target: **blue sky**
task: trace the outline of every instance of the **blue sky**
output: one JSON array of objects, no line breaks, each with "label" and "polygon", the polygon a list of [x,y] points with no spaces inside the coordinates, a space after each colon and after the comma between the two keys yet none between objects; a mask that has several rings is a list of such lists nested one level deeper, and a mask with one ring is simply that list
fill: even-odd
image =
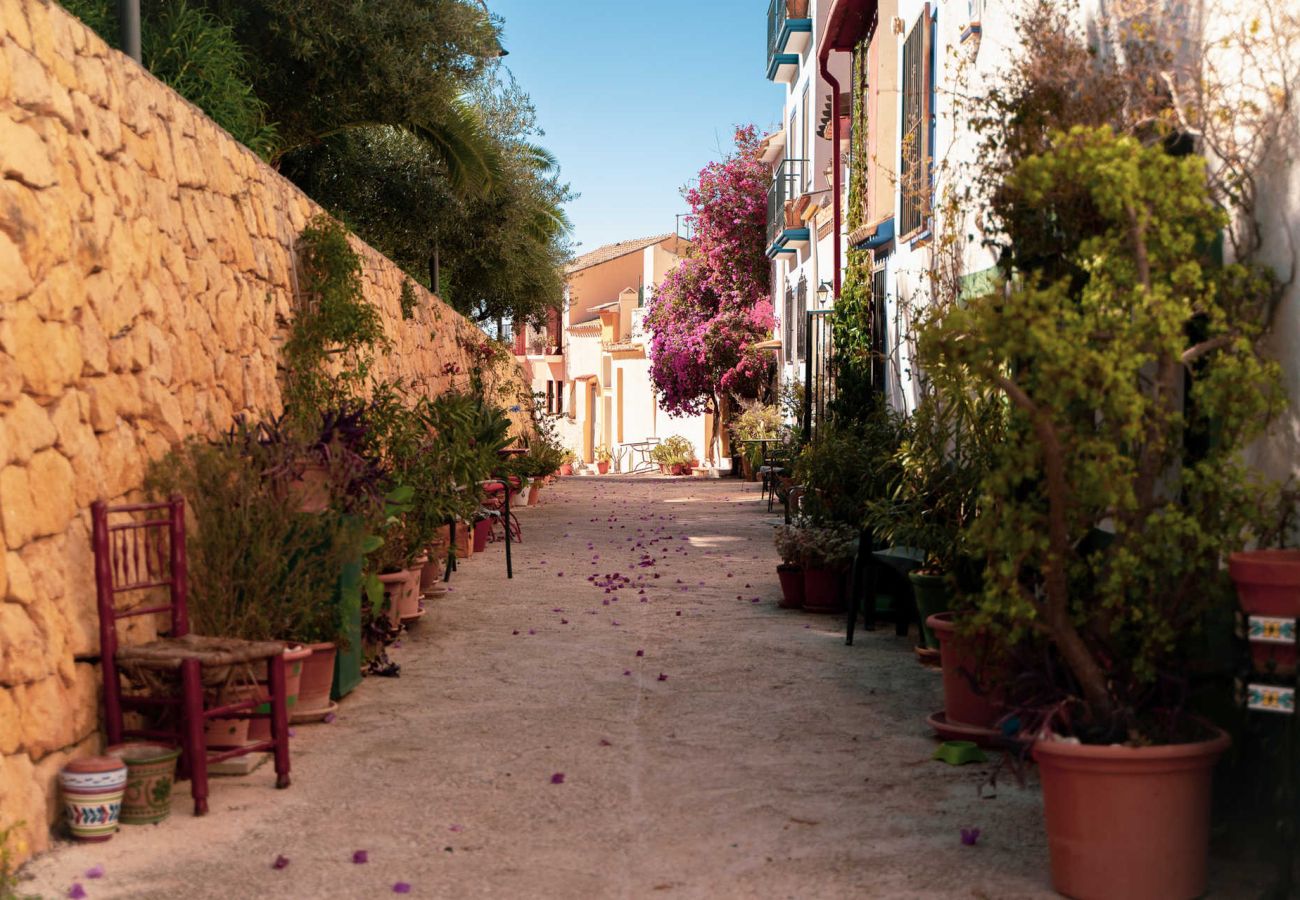
[{"label": "blue sky", "polygon": [[764,79],[767,0],[486,0],[491,11],[504,18],[505,63],[537,107],[539,123],[546,133],[539,141],[558,157],[565,178],[581,196],[568,207],[581,253],[609,242],[675,230],[675,215],[687,210],[678,190],[707,163],[729,147],[733,125],[753,122],[765,129],[780,118],[784,87]]}]

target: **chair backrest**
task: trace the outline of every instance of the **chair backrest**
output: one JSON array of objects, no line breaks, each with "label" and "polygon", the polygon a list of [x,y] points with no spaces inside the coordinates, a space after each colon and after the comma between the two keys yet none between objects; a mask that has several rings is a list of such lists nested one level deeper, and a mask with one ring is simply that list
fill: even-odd
[{"label": "chair backrest", "polygon": [[[188,633],[187,596],[187,569],[185,547],[184,501],[178,494],[165,503],[110,506],[101,500],[92,504],[92,533],[102,658],[108,667],[117,649],[117,619],[167,612],[171,616],[170,636],[179,637]],[[163,589],[167,591],[167,602],[141,602],[119,606],[119,596]]]}]

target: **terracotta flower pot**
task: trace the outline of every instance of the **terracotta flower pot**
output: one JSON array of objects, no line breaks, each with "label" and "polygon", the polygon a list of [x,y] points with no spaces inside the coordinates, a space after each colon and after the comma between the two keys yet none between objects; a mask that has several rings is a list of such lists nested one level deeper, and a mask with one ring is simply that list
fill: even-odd
[{"label": "terracotta flower pot", "polygon": [[473,551],[473,527],[466,522],[459,522],[456,527],[455,546],[455,552],[457,560],[465,560],[471,558]]},{"label": "terracotta flower pot", "polygon": [[928,625],[929,616],[949,611],[950,593],[946,576],[940,575],[914,573],[907,575],[912,587],[926,647],[932,649],[939,649],[938,639]]},{"label": "terracotta flower pot", "polygon": [[392,630],[396,631],[401,625],[401,608],[411,575],[406,569],[399,572],[380,574],[377,578],[383,586],[386,603],[384,611]]},{"label": "terracotta flower pot", "polygon": [[527,506],[531,507],[537,505],[540,491],[540,484],[535,480],[530,486],[527,501]]},{"label": "terracotta flower pot", "polygon": [[941,654],[946,718],[948,724],[992,729],[1000,716],[1002,707],[1000,692],[993,689],[983,668],[978,640],[958,635],[954,621],[954,613],[946,612],[929,616],[927,623],[938,639]]},{"label": "terracotta flower pot", "polygon": [[419,585],[419,589],[422,594],[428,592],[439,583],[441,577],[443,563],[446,557],[446,544],[431,544],[428,550],[428,558],[421,570]]},{"label": "terracotta flower pot", "polygon": [[679,463],[675,463],[671,465],[670,473],[674,476],[681,476],[683,469],[683,465]]},{"label": "terracotta flower pot", "polygon": [[837,570],[805,567],[803,573],[804,596],[802,609],[809,612],[830,613],[843,611],[842,591],[844,574]]},{"label": "terracotta flower pot", "polygon": [[1062,894],[1081,900],[1190,900],[1205,891],[1213,766],[1230,744],[1228,735],[1219,731],[1214,738],[1196,743],[1141,747],[1081,745],[1059,741],[1038,741],[1033,748],[1042,783],[1053,887]]},{"label": "terracotta flower pot", "polygon": [[474,552],[483,552],[486,548],[491,529],[491,521],[488,519],[483,519],[475,522],[473,532],[473,548]]},{"label": "terracotta flower pot", "polygon": [[175,770],[181,750],[170,745],[150,742],[133,742],[109,746],[105,753],[124,761],[129,769],[119,820],[125,824],[152,824],[162,821],[170,814],[172,790],[175,779]]},{"label": "terracotta flower pot", "polygon": [[421,612],[420,607],[420,585],[426,560],[421,558],[411,567],[407,569],[408,579],[406,590],[400,595],[398,613],[402,621],[418,618]]},{"label": "terracotta flower pot", "polygon": [[327,710],[331,702],[330,698],[337,652],[337,646],[332,641],[307,645],[312,652],[303,662],[297,702],[295,712],[303,716]]},{"label": "terracotta flower pot", "polygon": [[69,827],[75,839],[88,842],[108,841],[118,829],[120,809],[128,777],[128,766],[120,759],[110,756],[91,756],[70,761],[59,774]]},{"label": "terracotta flower pot", "polygon": [[609,467],[609,461],[599,461],[596,463],[599,474],[604,475],[608,473]]},{"label": "terracotta flower pot", "polygon": [[563,464],[560,468],[560,474],[563,476],[573,476],[573,466],[570,464]]},{"label": "terracotta flower pot", "polygon": [[803,608],[804,603],[804,580],[802,567],[796,564],[782,564],[777,567],[778,576],[782,590],[782,599],[777,605],[782,608],[791,609]]},{"label": "terracotta flower pot", "polygon": [[[286,671],[286,714],[291,717],[296,711],[301,687],[301,679],[304,663],[314,653],[308,645],[293,644],[286,647],[284,655]],[[271,740],[271,726],[269,718],[248,720],[248,740],[253,741]],[[258,713],[269,714],[271,710],[269,700],[269,685],[259,681],[259,696],[264,702],[253,710]]]},{"label": "terracotta flower pot", "polygon": [[[1291,620],[1300,619],[1300,550],[1265,549],[1232,553],[1229,558],[1229,573],[1235,584],[1240,605],[1247,616]],[[1250,651],[1255,669],[1261,673],[1294,674],[1297,663],[1297,647],[1296,643],[1268,642],[1263,626],[1251,629]],[[1287,627],[1286,623],[1273,623],[1282,628]]]}]

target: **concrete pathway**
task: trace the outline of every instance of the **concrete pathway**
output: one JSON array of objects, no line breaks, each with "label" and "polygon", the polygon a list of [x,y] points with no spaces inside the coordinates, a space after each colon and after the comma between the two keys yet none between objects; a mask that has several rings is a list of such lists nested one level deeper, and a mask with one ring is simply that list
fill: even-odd
[{"label": "concrete pathway", "polygon": [[[405,883],[412,897],[684,898],[1033,897],[1049,895],[1038,790],[1004,773],[994,798],[979,797],[989,766],[950,767],[929,760],[934,745],[923,718],[942,705],[940,678],[916,663],[908,641],[883,628],[845,647],[842,619],[780,610],[769,516],[752,483],[644,477],[569,478],[544,492],[542,506],[520,511],[526,542],[516,548],[514,580],[506,581],[500,544],[464,563],[452,587],[391,654],[403,666],[400,679],[369,679],[343,703],[335,723],[296,728],[292,789],[276,792],[269,765],[244,778],[214,781],[209,817],[194,819],[184,796],[172,818],[156,827],[129,827],[104,846],[63,846],[28,866],[27,891],[62,898],[78,882],[88,898],[379,898]],[[982,829],[976,846],[962,846],[963,827]],[[83,873],[99,864],[104,875],[90,880]]]}]

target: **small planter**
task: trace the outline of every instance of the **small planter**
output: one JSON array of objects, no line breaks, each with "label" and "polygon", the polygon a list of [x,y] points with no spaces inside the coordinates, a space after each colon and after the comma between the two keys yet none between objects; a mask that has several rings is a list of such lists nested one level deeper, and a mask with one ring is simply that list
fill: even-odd
[{"label": "small planter", "polygon": [[[1229,556],[1229,574],[1235,584],[1240,605],[1247,617],[1293,620],[1300,618],[1300,550],[1266,549],[1234,553]],[[1280,641],[1272,642],[1252,635],[1250,650],[1254,669],[1261,674],[1291,675],[1295,673],[1297,662],[1297,644]],[[1278,628],[1286,628],[1285,622],[1275,623]],[[1256,623],[1256,630],[1262,630],[1263,623]]]},{"label": "small planter", "polygon": [[945,705],[944,716],[946,725],[987,731],[991,734],[996,733],[994,726],[1001,714],[1002,705],[997,691],[992,688],[986,672],[982,672],[980,646],[970,638],[958,635],[952,612],[930,615],[927,623],[938,639],[941,653]]},{"label": "small planter", "polygon": [[804,606],[804,580],[802,567],[796,564],[781,564],[776,568],[782,591],[782,600],[778,603],[779,607],[789,609],[798,609]]},{"label": "small planter", "polygon": [[598,472],[601,476],[607,474],[609,469],[609,461],[598,461],[596,464]]},{"label": "small planter", "polygon": [[118,829],[120,810],[128,777],[128,766],[120,759],[110,756],[92,756],[73,760],[59,772],[68,824],[74,839],[87,842],[100,842],[109,840]]},{"label": "small planter", "polygon": [[298,700],[290,719],[294,722],[318,721],[331,711],[331,701],[330,697],[338,646],[331,641],[307,645],[312,653],[303,661],[299,689]]},{"label": "small planter", "polygon": [[181,753],[179,748],[164,744],[144,742],[132,742],[107,747],[106,754],[122,760],[127,765],[128,775],[120,813],[120,821],[125,824],[154,824],[167,818],[171,810],[171,799],[177,761]]},{"label": "small planter", "polygon": [[399,572],[380,574],[377,579],[382,583],[387,604],[384,612],[388,620],[391,630],[396,631],[400,628],[401,620],[401,605],[408,586],[410,576],[408,571],[403,570]]},{"label": "small planter", "polygon": [[408,579],[406,589],[400,596],[399,601],[398,612],[401,622],[406,623],[416,620],[423,614],[420,605],[420,585],[426,560],[420,558],[412,567],[407,569]]},{"label": "small planter", "polygon": [[1062,894],[1082,900],[1144,900],[1150,898],[1189,900],[1205,893],[1213,766],[1231,742],[1221,730],[1212,739],[1194,743],[1141,747],[1083,745],[1054,740],[1036,741],[1033,750],[1042,784],[1053,887]]},{"label": "small planter", "polygon": [[473,548],[474,552],[481,552],[485,551],[491,531],[491,521],[488,519],[482,519],[474,522],[473,537]]},{"label": "small planter", "polygon": [[459,522],[456,527],[455,544],[455,555],[458,560],[465,560],[471,558],[473,551],[473,527],[463,522]]},{"label": "small planter", "polygon": [[935,650],[939,648],[938,639],[928,625],[929,616],[949,611],[950,601],[950,593],[947,579],[944,575],[921,574],[913,572],[908,574],[922,627],[922,632],[926,647]]},{"label": "small planter", "polygon": [[804,568],[803,573],[804,596],[802,608],[807,612],[828,613],[843,611],[842,593],[843,573],[837,570],[820,568]]},{"label": "small planter", "polygon": [[670,468],[670,474],[674,476],[679,476],[683,473],[683,468],[682,464],[678,463],[673,463]]},{"label": "small planter", "polygon": [[573,466],[570,464],[563,464],[560,468],[560,475],[565,476],[572,476],[574,473]]},{"label": "small planter", "polygon": [[540,485],[536,480],[530,484],[527,500],[527,506],[532,507],[537,505],[540,491]]}]

